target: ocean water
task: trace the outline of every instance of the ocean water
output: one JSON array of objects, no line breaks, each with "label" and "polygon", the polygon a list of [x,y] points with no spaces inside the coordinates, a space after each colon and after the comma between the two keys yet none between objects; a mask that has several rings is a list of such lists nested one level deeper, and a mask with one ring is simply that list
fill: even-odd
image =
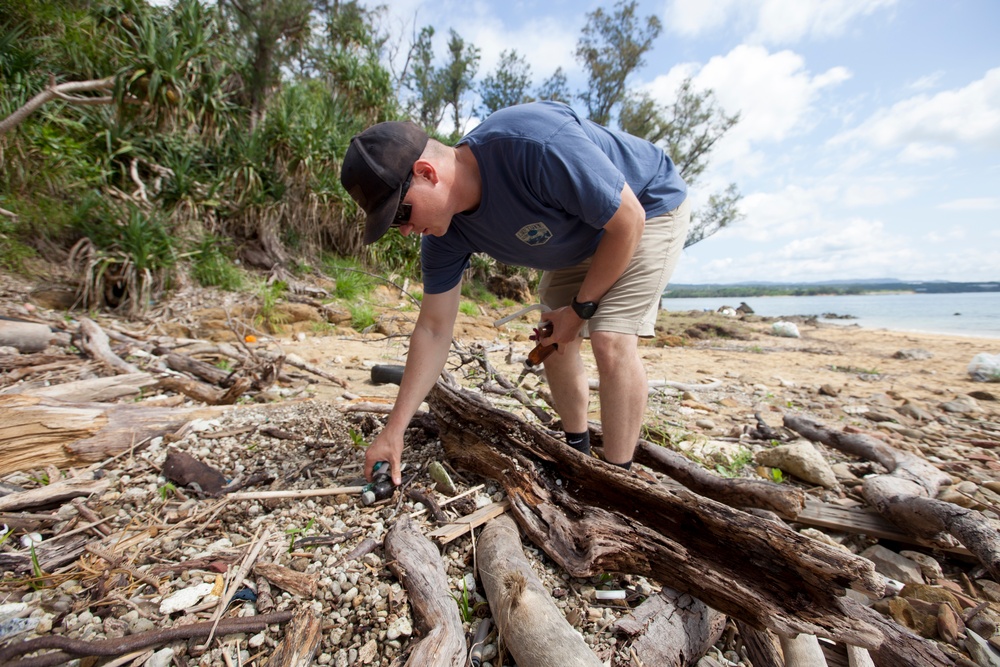
[{"label": "ocean water", "polygon": [[848,325],[856,324],[866,328],[948,334],[1000,339],[1000,291],[975,293],[929,294],[887,294],[831,296],[800,296],[697,298],[663,298],[663,307],[670,311],[701,310],[716,310],[724,304],[735,308],[741,301],[746,303],[759,315],[773,317],[834,314],[840,316],[849,315],[856,319],[820,319],[831,324]]}]

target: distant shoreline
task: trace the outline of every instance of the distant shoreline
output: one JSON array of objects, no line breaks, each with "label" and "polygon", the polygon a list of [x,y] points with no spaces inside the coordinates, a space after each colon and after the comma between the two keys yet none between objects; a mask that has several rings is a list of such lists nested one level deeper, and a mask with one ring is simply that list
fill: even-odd
[{"label": "distant shoreline", "polygon": [[897,283],[859,284],[790,284],[780,285],[776,284],[716,285],[692,285],[682,284],[672,285],[662,294],[663,298],[725,298],[783,296],[859,296],[917,294],[958,294],[1000,292],[1000,282],[964,283]]}]

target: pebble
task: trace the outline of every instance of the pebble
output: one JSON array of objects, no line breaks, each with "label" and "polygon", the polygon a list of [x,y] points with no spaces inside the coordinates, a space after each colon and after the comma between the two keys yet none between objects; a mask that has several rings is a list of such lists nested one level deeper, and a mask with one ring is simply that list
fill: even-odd
[{"label": "pebble", "polygon": [[214,588],[214,584],[210,583],[201,583],[175,592],[161,601],[159,608],[160,613],[166,615],[191,608],[200,602],[210,594]]}]

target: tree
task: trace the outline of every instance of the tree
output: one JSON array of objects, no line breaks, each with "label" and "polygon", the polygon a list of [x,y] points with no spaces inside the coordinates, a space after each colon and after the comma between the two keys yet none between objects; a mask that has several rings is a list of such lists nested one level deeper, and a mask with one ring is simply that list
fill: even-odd
[{"label": "tree", "polygon": [[479,90],[482,101],[480,112],[481,116],[485,117],[502,108],[523,103],[528,100],[527,90],[531,81],[530,66],[522,55],[517,53],[516,49],[503,51],[495,71],[484,78],[480,84]]},{"label": "tree", "polygon": [[462,99],[466,93],[472,90],[473,81],[477,71],[480,58],[480,49],[464,41],[455,30],[449,30],[450,36],[448,47],[449,59],[445,67],[440,70],[439,77],[444,102],[452,107],[454,124],[454,134],[457,136],[461,134],[462,123],[461,118]]},{"label": "tree", "polygon": [[279,81],[281,67],[289,63],[308,38],[311,7],[309,0],[221,0],[220,5],[235,24],[235,32],[245,54],[243,72],[246,93],[250,108],[251,128],[255,127],[264,114],[267,98]]},{"label": "tree", "polygon": [[569,104],[573,96],[568,87],[566,75],[562,67],[558,67],[555,71],[552,76],[545,80],[536,91],[536,99],[542,101],[548,100],[557,101]]},{"label": "tree", "polygon": [[626,85],[628,77],[644,63],[643,57],[661,31],[661,23],[656,16],[647,16],[644,26],[636,15],[637,0],[618,0],[613,13],[609,14],[600,8],[589,14],[587,23],[577,44],[576,55],[588,72],[588,89],[578,96],[587,105],[589,119],[601,125],[609,125],[614,108],[621,103],[626,96]]},{"label": "tree", "polygon": [[[689,186],[694,186],[707,167],[710,153],[719,140],[739,121],[739,114],[728,115],[717,105],[712,90],[698,91],[693,89],[691,79],[686,79],[679,87],[672,105],[661,105],[645,93],[634,94],[623,103],[619,115],[619,125],[622,130],[660,145],[670,155]],[[708,205],[692,214],[692,225],[684,247],[693,245],[741,218],[737,206],[741,196],[736,185],[731,183],[724,191],[710,196]]]},{"label": "tree", "polygon": [[432,40],[435,32],[433,27],[425,26],[420,32],[416,41],[411,47],[408,59],[412,64],[411,70],[405,77],[405,86],[417,95],[409,104],[411,114],[428,131],[436,130],[442,119],[445,105],[443,88],[435,66]]}]

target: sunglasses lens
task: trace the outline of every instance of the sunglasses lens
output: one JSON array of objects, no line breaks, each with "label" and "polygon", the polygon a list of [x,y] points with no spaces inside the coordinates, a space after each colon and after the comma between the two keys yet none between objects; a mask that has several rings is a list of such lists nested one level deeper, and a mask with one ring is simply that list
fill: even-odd
[{"label": "sunglasses lens", "polygon": [[396,215],[390,227],[399,227],[408,222],[410,218],[413,205],[402,202],[397,210]]}]

